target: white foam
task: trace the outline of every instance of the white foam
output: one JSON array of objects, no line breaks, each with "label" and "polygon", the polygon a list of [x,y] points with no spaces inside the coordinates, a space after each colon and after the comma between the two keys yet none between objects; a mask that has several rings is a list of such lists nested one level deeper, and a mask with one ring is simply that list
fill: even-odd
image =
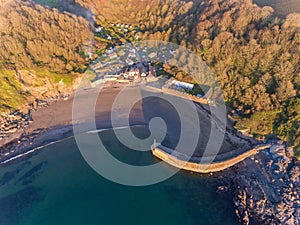
[{"label": "white foam", "polygon": [[[0,165],[2,165],[17,159],[35,152],[41,149],[66,140],[75,136],[71,136],[66,138],[65,138],[55,141],[49,143],[45,145],[40,146],[25,152],[25,153],[20,154],[10,158],[0,163]],[[147,126],[145,125],[134,125],[130,126],[124,126],[112,128],[100,129],[86,132],[84,133],[90,134],[95,133],[99,133],[110,130],[114,130],[127,129],[131,127],[138,127]]]}]

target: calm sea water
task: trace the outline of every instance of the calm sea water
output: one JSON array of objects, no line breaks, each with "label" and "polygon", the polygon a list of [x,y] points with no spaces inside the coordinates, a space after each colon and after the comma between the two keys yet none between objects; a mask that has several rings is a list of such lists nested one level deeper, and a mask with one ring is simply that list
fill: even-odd
[{"label": "calm sea water", "polygon": [[[100,176],[89,167],[82,157],[76,145],[75,140],[71,138],[65,141],[48,146],[31,156],[5,166],[0,166],[0,225],[96,225],[100,224],[107,225],[134,225],[194,225],[198,224],[209,225],[235,225],[239,224],[235,215],[232,201],[228,193],[217,193],[218,180],[207,176],[181,171],[171,178],[159,184],[143,187],[128,187],[111,182]],[[126,161],[133,161],[137,164],[147,164],[156,162],[150,152],[133,152],[122,145],[113,137],[112,132],[108,131],[100,134],[102,139],[116,157]],[[139,128],[136,132],[143,133],[144,131]]]}]

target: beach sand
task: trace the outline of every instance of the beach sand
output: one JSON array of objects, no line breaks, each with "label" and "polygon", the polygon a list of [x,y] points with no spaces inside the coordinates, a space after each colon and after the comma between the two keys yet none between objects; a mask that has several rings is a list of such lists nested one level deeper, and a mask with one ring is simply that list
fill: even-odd
[{"label": "beach sand", "polygon": [[[50,142],[73,135],[72,123],[85,123],[92,118],[85,118],[85,110],[88,110],[85,101],[92,96],[99,96],[94,107],[95,113],[96,128],[100,129],[113,127],[111,120],[112,110],[115,120],[114,127],[127,125],[129,120],[129,125],[147,125],[155,116],[163,119],[167,126],[167,136],[163,143],[171,148],[176,148],[179,142],[180,136],[185,132],[190,135],[184,135],[186,139],[192,138],[184,142],[195,142],[194,138],[200,138],[195,147],[191,145],[192,150],[188,147],[175,149],[185,154],[191,154],[190,151],[193,151],[193,157],[201,157],[205,152],[210,135],[211,127],[211,123],[209,107],[204,105],[196,104],[195,105],[200,123],[200,134],[196,137],[192,131],[196,128],[194,123],[189,116],[190,108],[185,108],[181,119],[176,109],[164,99],[173,99],[175,101],[184,101],[177,97],[167,95],[159,91],[155,91],[142,86],[128,86],[114,82],[107,82],[102,88],[99,94],[99,88],[86,88],[80,90],[80,94],[76,96],[76,101],[82,111],[77,112],[77,121],[72,121],[72,112],[75,93],[67,99],[57,101],[48,106],[32,113],[33,121],[25,131],[18,131],[10,137],[0,142],[1,162],[16,155],[21,154],[31,149]],[[237,133],[233,128],[232,124],[228,122],[225,136],[218,154],[225,157],[231,157],[253,148],[257,141]],[[192,129],[182,131],[181,123],[187,124],[187,127],[195,127]],[[134,104],[132,108],[131,104],[134,99],[142,99]],[[213,144],[210,148],[218,147]],[[120,98],[118,102],[115,98]],[[178,145],[180,146],[187,146],[189,145]]]}]

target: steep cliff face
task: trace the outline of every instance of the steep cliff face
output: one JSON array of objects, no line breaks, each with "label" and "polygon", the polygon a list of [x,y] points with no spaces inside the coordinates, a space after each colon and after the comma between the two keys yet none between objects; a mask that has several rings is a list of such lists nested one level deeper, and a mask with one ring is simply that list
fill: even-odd
[{"label": "steep cliff face", "polygon": [[271,225],[298,225],[300,222],[300,164],[292,157],[293,151],[285,146],[280,144],[275,144],[268,151],[264,151],[254,157],[247,159],[233,168],[228,170],[225,176],[229,177],[232,190],[235,194],[234,200],[236,207],[236,212],[241,221],[246,225],[250,224]]}]

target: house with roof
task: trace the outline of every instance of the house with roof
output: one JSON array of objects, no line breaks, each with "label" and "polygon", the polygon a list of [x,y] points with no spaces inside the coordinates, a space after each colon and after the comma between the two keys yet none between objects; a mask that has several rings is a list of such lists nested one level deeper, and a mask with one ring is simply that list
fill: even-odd
[{"label": "house with roof", "polygon": [[192,90],[194,86],[195,85],[190,83],[179,81],[174,79],[171,81],[171,85],[174,85],[178,88],[182,88]]},{"label": "house with roof", "polygon": [[103,27],[99,26],[100,27],[95,28],[95,32],[99,33],[100,32],[103,30]]}]

